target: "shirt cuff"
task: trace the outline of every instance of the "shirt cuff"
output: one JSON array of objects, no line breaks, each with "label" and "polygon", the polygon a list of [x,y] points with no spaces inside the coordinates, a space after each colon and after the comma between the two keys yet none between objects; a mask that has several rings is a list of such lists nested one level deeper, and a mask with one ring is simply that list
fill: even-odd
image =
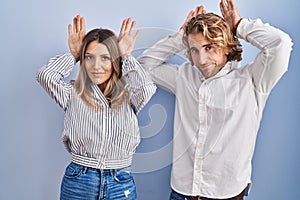
[{"label": "shirt cuff", "polygon": [[132,71],[134,71],[135,70],[137,65],[137,61],[133,56],[129,55],[128,55],[123,58],[122,59],[122,74],[125,75],[129,72]]},{"label": "shirt cuff", "polygon": [[72,57],[74,61],[74,63],[75,65],[77,61],[76,60],[76,59],[71,52],[66,52],[65,55],[69,57]]},{"label": "shirt cuff", "polygon": [[238,26],[236,31],[236,35],[237,37],[245,40],[246,42],[247,40],[247,36],[249,33],[251,31],[256,27],[263,24],[261,20],[261,19],[257,18],[259,19],[254,20],[243,18],[240,22]]}]

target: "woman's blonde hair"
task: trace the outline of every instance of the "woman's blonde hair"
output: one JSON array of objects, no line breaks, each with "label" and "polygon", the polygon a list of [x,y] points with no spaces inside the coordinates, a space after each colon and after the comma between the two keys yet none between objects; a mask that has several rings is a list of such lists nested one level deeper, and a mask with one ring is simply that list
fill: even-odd
[{"label": "woman's blonde hair", "polygon": [[193,34],[202,33],[204,37],[214,45],[221,49],[228,51],[227,60],[231,61],[235,60],[238,61],[242,60],[242,48],[240,43],[236,36],[232,32],[229,25],[225,21],[223,18],[213,13],[207,13],[205,14],[200,14],[190,20],[186,27],[184,31],[183,42],[187,50],[187,56],[192,63],[193,64],[191,57],[188,39],[189,34]]},{"label": "woman's blonde hair", "polygon": [[122,61],[119,50],[118,45],[118,40],[115,34],[111,31],[107,29],[94,29],[87,33],[83,40],[82,47],[80,53],[80,69],[76,80],[75,81],[74,86],[78,97],[80,97],[87,107],[91,109],[95,109],[102,108],[97,102],[95,98],[94,94],[92,90],[92,82],[88,76],[85,65],[85,55],[88,44],[93,41],[97,41],[102,44],[106,46],[110,54],[112,67],[113,68],[112,73],[110,77],[106,82],[101,84],[99,87],[104,88],[102,91],[104,96],[108,101],[111,107],[115,108],[121,104],[123,100],[128,101],[129,96],[129,92],[126,87],[126,83],[125,79],[122,75]]}]

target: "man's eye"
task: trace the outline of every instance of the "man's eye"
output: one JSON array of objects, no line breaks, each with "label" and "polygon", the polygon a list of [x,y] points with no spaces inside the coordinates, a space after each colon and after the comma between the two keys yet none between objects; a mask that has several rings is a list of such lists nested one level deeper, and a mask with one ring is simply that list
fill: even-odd
[{"label": "man's eye", "polygon": [[190,50],[191,53],[193,54],[197,54],[199,52],[198,49],[192,47]]},{"label": "man's eye", "polygon": [[208,51],[209,51],[213,48],[212,45],[207,45],[206,47],[205,45],[205,50]]}]

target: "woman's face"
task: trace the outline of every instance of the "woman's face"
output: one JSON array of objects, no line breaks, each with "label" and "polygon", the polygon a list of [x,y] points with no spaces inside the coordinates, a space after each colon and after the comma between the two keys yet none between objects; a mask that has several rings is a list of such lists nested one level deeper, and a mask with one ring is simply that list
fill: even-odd
[{"label": "woman's face", "polygon": [[86,49],[84,61],[85,63],[85,67],[88,75],[90,79],[93,83],[98,85],[98,86],[107,81],[111,76],[113,70],[110,53],[105,45],[95,40],[88,44],[87,48]]}]

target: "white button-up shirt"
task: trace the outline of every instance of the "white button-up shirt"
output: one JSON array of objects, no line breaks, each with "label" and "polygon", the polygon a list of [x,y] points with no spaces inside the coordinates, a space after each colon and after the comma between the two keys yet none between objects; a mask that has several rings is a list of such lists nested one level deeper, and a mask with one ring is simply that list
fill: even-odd
[{"label": "white button-up shirt", "polygon": [[286,71],[288,66],[292,44],[290,37],[281,31],[267,24],[263,24],[260,19],[255,20],[243,19],[238,26],[237,36],[257,47],[260,51],[253,62],[241,67],[239,62],[228,62],[215,76],[205,79],[197,68],[188,62],[178,65],[168,63],[165,61],[184,49],[182,42],[182,31],[161,40],[152,47],[146,50],[138,59],[146,71],[150,73],[153,80],[157,85],[176,94],[174,124],[174,132],[173,161],[171,181],[172,189],[182,194],[194,196],[198,195],[213,198],[229,198],[237,195],[251,183],[251,162],[254,150],[256,138],[263,112],[264,107],[271,90]]}]

